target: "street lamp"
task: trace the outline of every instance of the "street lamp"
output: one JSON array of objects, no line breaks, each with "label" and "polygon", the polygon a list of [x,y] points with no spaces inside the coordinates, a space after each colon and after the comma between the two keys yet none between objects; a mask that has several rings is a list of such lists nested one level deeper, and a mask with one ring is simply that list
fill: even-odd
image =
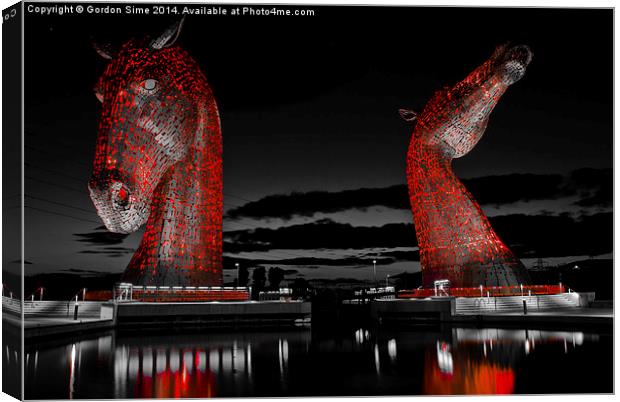
[{"label": "street lamp", "polygon": [[390,274],[387,274],[386,279],[386,288],[390,287],[389,286],[389,282]]},{"label": "street lamp", "polygon": [[376,287],[376,260],[371,261],[373,262],[373,282],[375,285]]},{"label": "street lamp", "polygon": [[238,287],[240,286],[239,279],[239,263],[235,263],[236,271],[236,286]]}]

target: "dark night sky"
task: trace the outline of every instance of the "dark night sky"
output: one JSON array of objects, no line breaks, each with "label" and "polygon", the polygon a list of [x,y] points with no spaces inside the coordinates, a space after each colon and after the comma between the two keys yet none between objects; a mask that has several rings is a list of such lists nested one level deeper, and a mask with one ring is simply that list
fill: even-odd
[{"label": "dark night sky", "polygon": [[[516,198],[481,202],[487,214],[505,219],[492,223],[508,243],[511,236],[499,230],[518,214],[527,214],[533,221],[523,231],[537,231],[543,217],[569,220],[569,225],[589,224],[582,217],[611,212],[613,20],[612,10],[357,7],[315,7],[315,17],[257,17],[189,16],[178,43],[202,65],[220,106],[224,143],[224,187],[226,212],[270,195],[323,190],[337,193],[333,198],[349,200],[344,207],[325,206],[314,211],[293,211],[287,216],[261,212],[225,217],[224,229],[229,240],[269,238],[274,246],[258,253],[228,244],[225,255],[251,259],[281,260],[306,257],[303,264],[285,263],[308,277],[365,277],[368,256],[405,253],[395,260],[386,260],[384,274],[420,269],[415,254],[415,235],[396,234],[384,225],[410,225],[412,216],[400,198],[363,206],[354,194],[339,192],[364,188],[381,189],[405,184],[405,158],[411,130],[398,116],[400,106],[420,110],[435,90],[455,83],[490,56],[496,45],[506,42],[529,44],[535,56],[524,78],[509,89],[493,113],[485,136],[473,151],[453,164],[458,176],[468,179],[517,173],[534,173],[531,179],[499,180],[497,190],[517,193]],[[86,188],[93,153],[100,107],[91,90],[106,64],[91,48],[90,38],[117,43],[158,32],[172,20],[164,18],[128,16],[38,16],[26,14],[26,179],[27,261],[27,274],[74,269],[115,272],[123,270],[140,238],[140,232],[123,239],[107,237],[99,228]],[[305,242],[312,245],[277,243],[283,227],[302,225],[325,225],[326,231],[341,230],[328,225],[349,225],[361,240],[357,243]],[[566,258],[576,255],[604,255],[612,250],[587,246],[571,254],[573,238],[552,250],[521,242],[517,234],[511,247],[524,246],[523,258],[536,256]],[[489,196],[489,188],[474,180],[472,192],[480,199]],[[382,242],[362,241],[361,226],[378,230],[367,235],[389,240]],[[303,201],[280,196],[280,206]],[[257,227],[273,229],[268,233],[247,232]],[[544,223],[549,230],[562,227],[555,221]],[[583,168],[595,168],[580,175],[570,173]],[[561,183],[540,179],[553,174]],[[343,263],[321,261],[317,258],[342,259]],[[611,244],[611,230],[603,238]],[[586,200],[594,194],[596,202]]]}]

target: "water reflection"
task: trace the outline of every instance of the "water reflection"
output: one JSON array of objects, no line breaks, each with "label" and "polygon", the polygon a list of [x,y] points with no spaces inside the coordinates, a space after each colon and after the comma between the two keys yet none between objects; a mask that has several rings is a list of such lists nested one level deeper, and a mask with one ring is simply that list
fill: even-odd
[{"label": "water reflection", "polygon": [[[599,345],[599,335],[587,333],[529,330],[445,328],[430,331],[410,330],[377,330],[359,328],[354,330],[215,333],[196,332],[167,334],[113,332],[67,341],[51,341],[27,347],[25,359],[27,399],[60,398],[193,398],[239,396],[407,395],[426,394],[494,394],[555,392],[566,383],[566,376],[592,377],[590,368],[597,365],[611,375],[613,365],[607,347],[612,344]],[[594,381],[581,381],[590,392],[611,392],[611,382],[598,374]],[[557,377],[539,381],[540,373],[557,372]],[[15,350],[5,349],[6,359],[14,359]]]},{"label": "water reflection", "polygon": [[[171,336],[151,336],[147,338],[121,335],[111,332],[94,339],[86,339],[60,347],[41,347],[32,351],[38,357],[41,352],[43,367],[28,360],[26,364],[34,374],[28,377],[27,393],[29,398],[66,398],[70,399],[92,397],[139,398],[188,398],[247,395],[253,394],[255,364],[264,372],[279,372],[279,389],[286,390],[289,357],[292,352],[298,359],[309,349],[310,335],[309,330],[280,334],[277,338],[271,333],[223,334],[179,334]],[[53,369],[58,381],[52,381],[35,373]],[[66,384],[65,391],[59,390],[58,383]],[[109,372],[108,378],[104,381],[97,376],[105,376]]]},{"label": "water reflection", "polygon": [[[2,354],[2,392],[6,393],[18,399],[21,399],[22,371],[21,336],[20,331],[11,331],[9,325],[3,321],[3,331],[2,335],[4,352]],[[38,361],[38,355],[35,351],[33,359],[27,354],[29,360],[36,368]]]},{"label": "water reflection", "polygon": [[[455,328],[452,334],[453,339],[451,344],[437,340],[435,352],[428,350],[425,357],[424,393],[436,395],[443,394],[512,394],[515,390],[515,369],[523,358],[535,352],[536,345],[564,345],[564,353],[568,353],[567,340],[571,340],[573,349],[583,344],[586,336],[583,332],[563,332],[555,331],[500,329],[473,329]],[[588,340],[594,342],[598,341],[598,335],[587,335]]]}]

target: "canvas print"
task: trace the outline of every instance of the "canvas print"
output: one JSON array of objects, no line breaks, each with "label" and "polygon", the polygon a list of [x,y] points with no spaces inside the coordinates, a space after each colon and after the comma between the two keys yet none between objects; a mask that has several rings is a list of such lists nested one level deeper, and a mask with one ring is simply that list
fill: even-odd
[{"label": "canvas print", "polygon": [[359,5],[78,2],[20,2],[3,10],[3,148],[2,391],[18,399],[86,399],[564,394],[614,394],[613,329],[613,8],[440,7]]}]

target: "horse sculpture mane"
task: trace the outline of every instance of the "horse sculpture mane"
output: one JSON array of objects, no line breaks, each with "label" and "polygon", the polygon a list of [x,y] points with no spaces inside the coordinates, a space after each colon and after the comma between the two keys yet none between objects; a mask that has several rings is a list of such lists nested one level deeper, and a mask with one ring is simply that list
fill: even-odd
[{"label": "horse sculpture mane", "polygon": [[222,139],[217,105],[206,78],[195,61],[185,51],[174,45],[182,25],[181,21],[150,42],[132,40],[125,44],[117,54],[112,55],[105,47],[95,47],[99,54],[111,60],[95,87],[95,94],[102,104],[92,176],[89,182],[90,195],[99,215],[109,231],[130,234],[146,223],[144,235],[123,276],[122,280],[139,285],[167,285],[218,286],[222,284]]},{"label": "horse sculpture mane", "polygon": [[452,88],[446,88],[436,93],[424,108],[420,116],[410,111],[401,109],[401,117],[415,124],[407,156],[407,179],[421,261],[424,286],[431,287],[435,280],[448,279],[455,287],[502,286],[529,283],[529,277],[523,265],[504,244],[493,230],[478,204],[452,171],[451,159],[463,156],[473,149],[485,132],[491,112],[507,88],[523,76],[532,56],[527,46],[500,46],[489,59]]}]

